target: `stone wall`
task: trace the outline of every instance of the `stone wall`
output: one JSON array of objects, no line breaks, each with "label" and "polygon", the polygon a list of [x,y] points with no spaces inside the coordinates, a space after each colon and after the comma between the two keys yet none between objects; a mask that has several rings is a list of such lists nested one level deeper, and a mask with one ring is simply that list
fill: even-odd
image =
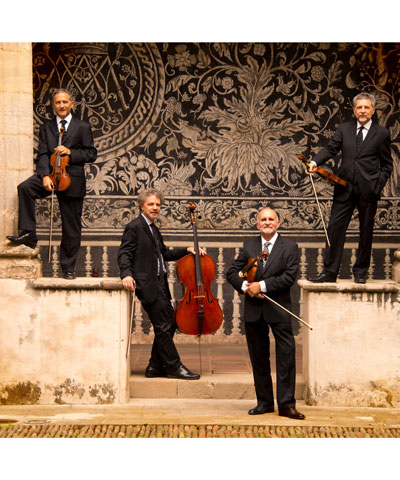
[{"label": "stone wall", "polygon": [[101,404],[126,403],[129,397],[128,380],[129,375],[127,351],[129,303],[128,295],[114,279],[85,279],[72,282],[61,279],[41,279],[32,280],[0,279],[0,313],[0,404]]},{"label": "stone wall", "polygon": [[399,353],[400,335],[400,287],[394,282],[372,281],[364,285],[358,285],[350,281],[341,281],[329,284],[313,284],[302,279],[299,283],[302,290],[304,318],[314,327],[313,331],[303,331],[303,371],[306,387],[306,402],[311,405],[361,406],[372,407],[400,407],[400,357]]}]

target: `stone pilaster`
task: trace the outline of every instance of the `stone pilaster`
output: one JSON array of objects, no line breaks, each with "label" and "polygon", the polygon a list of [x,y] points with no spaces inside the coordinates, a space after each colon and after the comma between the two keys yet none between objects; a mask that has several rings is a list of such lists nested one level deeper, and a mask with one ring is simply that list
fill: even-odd
[{"label": "stone pilaster", "polygon": [[400,283],[400,251],[399,249],[394,252],[394,258],[395,258],[392,269],[392,278],[394,282]]},{"label": "stone pilaster", "polygon": [[18,203],[17,194],[17,185],[32,174],[33,170],[33,96],[32,73],[32,48],[31,43],[0,43],[0,274],[1,278],[19,278],[25,274],[30,278],[40,276],[41,268],[38,264],[38,250],[33,250],[26,247],[11,247],[5,239],[6,235],[15,234],[17,230]]}]

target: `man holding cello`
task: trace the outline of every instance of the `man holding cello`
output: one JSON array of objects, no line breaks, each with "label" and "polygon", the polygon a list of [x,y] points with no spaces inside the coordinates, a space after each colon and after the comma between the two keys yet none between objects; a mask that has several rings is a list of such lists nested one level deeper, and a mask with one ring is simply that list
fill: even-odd
[{"label": "man holding cello", "polygon": [[[36,173],[18,186],[19,209],[18,222],[19,235],[6,237],[15,245],[25,245],[35,249],[37,243],[35,209],[35,203],[36,199],[48,197],[54,190],[58,199],[62,223],[62,238],[60,248],[60,264],[64,278],[75,279],[75,265],[81,242],[81,220],[84,197],[86,193],[86,189],[84,165],[95,161],[97,156],[90,125],[86,122],[72,116],[72,111],[74,104],[71,94],[66,89],[58,89],[53,92],[52,101],[55,118],[44,123],[40,128],[38,154],[36,161]],[[59,189],[52,173],[55,167],[53,159],[68,156],[64,173],[69,176],[70,185],[64,190]]]},{"label": "man holding cello", "polygon": [[[164,197],[160,191],[153,189],[142,191],[138,196],[138,202],[140,213],[138,217],[130,222],[125,228],[118,253],[118,263],[123,287],[128,290],[135,291],[154,328],[154,339],[150,360],[144,375],[149,378],[160,377],[188,380],[200,379],[200,375],[192,373],[188,368],[183,365],[173,340],[176,327],[174,319],[174,310],[171,303],[171,296],[168,285],[165,262],[178,260],[189,253],[195,254],[195,247],[167,249],[160,232],[154,222],[159,216]],[[200,254],[204,253],[200,248]]]},{"label": "man holding cello", "polygon": [[[287,309],[291,308],[290,289],[296,280],[299,264],[298,246],[295,242],[277,233],[280,224],[277,212],[270,208],[264,208],[257,215],[257,227],[261,235],[245,241],[238,255],[226,275],[228,282],[241,294],[245,293],[244,316],[246,338],[253,371],[257,403],[248,413],[254,415],[274,412],[274,399],[270,365],[269,328],[275,337],[276,349],[277,401],[279,415],[299,420],[305,418],[295,407],[295,381],[296,377],[295,360],[295,345],[290,316]],[[243,276],[247,266],[254,262],[253,278]],[[268,293],[271,302],[264,297],[262,293]]]}]

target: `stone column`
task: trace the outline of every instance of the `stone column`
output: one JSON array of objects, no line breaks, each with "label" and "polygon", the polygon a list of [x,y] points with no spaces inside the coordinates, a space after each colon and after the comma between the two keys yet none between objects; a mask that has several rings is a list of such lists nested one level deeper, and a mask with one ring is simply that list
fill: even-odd
[{"label": "stone column", "polygon": [[30,43],[0,43],[0,209],[0,278],[17,278],[36,277],[41,275],[41,265],[38,259],[38,249],[34,250],[24,246],[20,247],[12,247],[5,239],[6,235],[15,234],[17,230],[17,214],[18,210],[17,185],[32,174],[33,170],[33,97],[32,74],[32,47]]}]

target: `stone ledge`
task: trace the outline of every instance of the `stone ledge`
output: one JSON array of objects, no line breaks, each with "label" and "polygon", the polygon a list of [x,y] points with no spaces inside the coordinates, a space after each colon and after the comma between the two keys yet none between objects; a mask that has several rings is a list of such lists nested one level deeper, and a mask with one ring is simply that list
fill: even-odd
[{"label": "stone ledge", "polygon": [[57,290],[78,290],[82,289],[87,290],[89,289],[94,290],[123,290],[121,280],[117,277],[78,277],[74,280],[70,280],[62,278],[43,277],[35,279],[31,282],[34,289]]},{"label": "stone ledge", "polygon": [[370,292],[379,293],[397,293],[400,291],[400,287],[396,282],[389,280],[368,280],[366,284],[358,284],[351,280],[338,280],[337,282],[317,283],[302,279],[297,281],[298,285],[305,290],[317,292],[361,292],[372,293]]},{"label": "stone ledge", "polygon": [[0,245],[0,256],[8,258],[37,258],[40,253],[39,247],[34,248],[34,249],[24,245],[13,245],[10,243],[1,242]]}]

